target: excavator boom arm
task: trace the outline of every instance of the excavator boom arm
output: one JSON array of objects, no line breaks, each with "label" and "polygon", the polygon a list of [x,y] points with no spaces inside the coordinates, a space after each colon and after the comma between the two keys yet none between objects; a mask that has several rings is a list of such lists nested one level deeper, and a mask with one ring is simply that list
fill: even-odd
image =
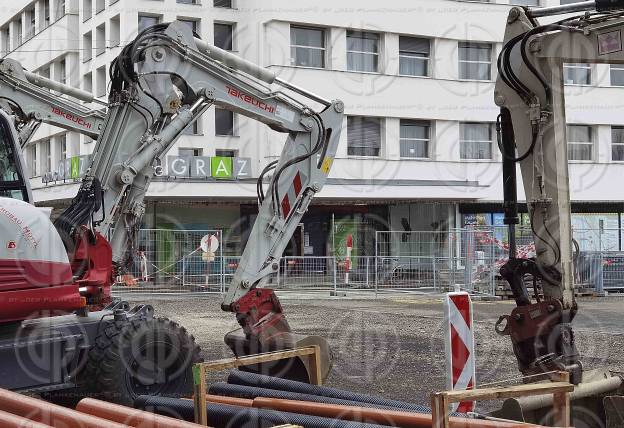
[{"label": "excavator boom arm", "polygon": [[[34,133],[42,122],[68,130],[77,132],[95,139],[98,137],[103,125],[105,113],[101,111],[91,109],[79,103],[80,100],[89,103],[97,101],[92,94],[46,78],[23,69],[20,63],[11,59],[5,59],[0,62],[0,107],[6,112],[14,115],[21,147],[25,147]],[[68,96],[68,98],[60,97],[50,90],[56,91]]]},{"label": "excavator boom arm", "polygon": [[[511,315],[501,317],[497,325],[497,332],[511,337],[520,370],[527,376],[555,370],[569,370],[575,383],[581,381],[582,368],[571,325],[577,309],[574,293],[574,272],[575,244],[572,237],[568,164],[569,150],[567,143],[563,63],[605,63],[624,64],[623,41],[624,19],[621,14],[624,4],[622,0],[603,0],[538,9],[515,7],[510,10],[503,47],[498,60],[499,74],[495,91],[495,102],[501,109],[497,125],[500,147],[503,157],[503,169],[505,221],[510,231],[510,259],[501,269],[501,274],[509,283],[517,305]],[[534,259],[517,258],[514,241],[515,227],[517,223],[516,164],[520,167],[536,250]],[[580,16],[566,18],[554,23],[542,25],[535,18],[543,16],[552,16],[575,11],[588,11]],[[533,281],[534,294],[530,296],[526,284],[529,279]]]}]

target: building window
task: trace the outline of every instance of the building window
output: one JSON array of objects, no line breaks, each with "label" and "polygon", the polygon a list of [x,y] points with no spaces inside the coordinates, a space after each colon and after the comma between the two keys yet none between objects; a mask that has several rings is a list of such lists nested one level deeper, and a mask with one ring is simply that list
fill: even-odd
[{"label": "building window", "polygon": [[41,69],[38,74],[41,76],[49,79],[51,75],[50,72],[50,67],[46,67],[46,68]]},{"label": "building window", "polygon": [[347,118],[347,141],[348,145],[347,150],[349,156],[380,156],[381,146],[381,118],[351,116]]},{"label": "building window", "polygon": [[110,34],[109,38],[111,47],[115,47],[120,45],[120,16],[118,15],[110,19]]},{"label": "building window", "polygon": [[197,20],[192,19],[178,18],[178,21],[188,26],[192,33],[197,34],[199,34],[200,30],[199,29],[199,21]]},{"label": "building window", "polygon": [[82,48],[83,62],[86,62],[92,59],[92,47],[93,49],[92,40],[92,34],[93,33],[89,32],[83,35],[83,46]]},{"label": "building window", "polygon": [[624,65],[611,65],[610,68],[610,82],[612,86],[624,86]]},{"label": "building window", "polygon": [[177,3],[182,4],[201,4],[199,0],[176,0]]},{"label": "building window", "polygon": [[215,152],[215,156],[218,157],[234,158],[238,156],[238,152],[237,150],[225,149],[216,149]]},{"label": "building window", "polygon": [[225,8],[231,8],[233,7],[232,2],[232,0],[215,0],[213,1],[213,5],[214,7]]},{"label": "building window", "polygon": [[220,23],[214,23],[214,45],[222,49],[230,51],[233,49],[233,35],[234,29],[232,24]]},{"label": "building window", "polygon": [[379,68],[379,52],[380,36],[375,33],[362,32],[349,30],[347,33],[347,68],[349,71],[368,72],[378,72]]},{"label": "building window", "polygon": [[591,126],[587,125],[567,125],[568,156],[568,160],[578,160],[589,161],[593,159],[593,131]]},{"label": "building window", "polygon": [[234,136],[234,115],[232,111],[219,108],[215,108],[215,135],[220,136]]},{"label": "building window", "polygon": [[564,76],[564,84],[581,85],[591,85],[591,64],[564,64],[563,68]]},{"label": "building window", "polygon": [[44,16],[42,28],[43,29],[47,28],[50,24],[51,20],[50,11],[50,0],[43,0],[43,18]]},{"label": "building window", "polygon": [[203,155],[203,150],[200,148],[179,148],[178,151],[178,156],[181,157],[199,157]]},{"label": "building window", "polygon": [[52,169],[51,153],[51,149],[50,140],[44,140],[40,143],[41,157],[41,173],[44,174],[50,172]]},{"label": "building window", "polygon": [[87,92],[91,93],[93,91],[92,74],[91,72],[87,73],[83,76],[83,89]]},{"label": "building window", "polygon": [[85,22],[89,20],[92,16],[92,0],[83,0],[82,6],[83,10],[83,22]]},{"label": "building window", "polygon": [[96,28],[96,45],[95,50],[96,56],[98,56],[104,53],[106,49],[106,41],[105,26],[106,25],[102,24],[97,27]]},{"label": "building window", "polygon": [[101,12],[105,9],[105,0],[96,0],[96,8],[95,13],[97,14]]},{"label": "building window", "polygon": [[399,72],[401,75],[418,76],[429,76],[430,45],[430,40],[422,38],[410,37],[401,36],[399,40]]},{"label": "building window", "polygon": [[326,50],[325,46],[326,40],[325,32],[323,29],[306,27],[291,26],[291,64],[297,66],[320,68],[325,68],[325,64]]},{"label": "building window", "polygon": [[37,149],[36,144],[31,144],[28,148],[28,157],[29,161],[28,164],[30,172],[30,177],[34,177],[37,176]]},{"label": "building window", "polygon": [[624,126],[611,126],[612,142],[612,161],[624,161]]},{"label": "building window", "polygon": [[106,96],[106,91],[107,87],[106,80],[106,68],[107,67],[103,66],[96,69],[96,97],[102,97]]},{"label": "building window", "polygon": [[468,160],[488,160],[492,159],[492,148],[493,130],[492,124],[486,123],[460,123],[460,158]]},{"label": "building window", "polygon": [[491,80],[492,52],[492,45],[487,43],[458,42],[459,56],[459,78],[467,80]]},{"label": "building window", "polygon": [[184,129],[183,134],[186,135],[198,135],[199,133],[199,127],[198,120],[195,120]]},{"label": "building window", "polygon": [[58,20],[65,16],[65,0],[56,0],[56,5],[55,20]]},{"label": "building window", "polygon": [[400,120],[400,156],[408,158],[429,158],[430,131],[431,127],[430,122],[426,121],[408,120]]},{"label": "building window", "polygon": [[147,28],[157,24],[160,23],[161,18],[159,16],[145,15],[138,15],[138,31],[140,32],[146,29]]},{"label": "building window", "polygon": [[59,158],[59,162],[63,162],[64,161],[68,158],[67,149],[67,141],[66,136],[65,134],[58,136],[57,145],[57,151]]},{"label": "building window", "polygon": [[14,35],[15,39],[15,47],[21,46],[23,42],[22,31],[22,21],[23,20],[19,19],[16,22],[16,34]]},{"label": "building window", "polygon": [[1,30],[2,46],[2,55],[7,55],[10,51],[10,33],[9,28],[8,28]]},{"label": "building window", "polygon": [[34,7],[26,11],[26,20],[27,18],[26,26],[27,24],[26,31],[26,40],[28,40],[35,36],[36,28],[35,8]]},{"label": "building window", "polygon": [[61,59],[57,64],[57,80],[61,83],[65,84],[67,80],[66,71],[66,61],[65,59]]}]

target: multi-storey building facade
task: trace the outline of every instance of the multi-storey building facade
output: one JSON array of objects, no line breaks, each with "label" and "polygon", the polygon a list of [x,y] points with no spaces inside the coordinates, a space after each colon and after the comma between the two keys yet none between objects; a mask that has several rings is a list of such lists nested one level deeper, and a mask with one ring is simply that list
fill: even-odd
[{"label": "multi-storey building facade", "polygon": [[[372,251],[364,245],[371,230],[437,230],[481,222],[490,224],[501,221],[501,169],[494,124],[498,112],[493,100],[497,56],[501,46],[510,1],[389,0],[381,4],[351,0],[303,2],[276,0],[17,0],[0,9],[0,47],[3,55],[19,60],[26,68],[91,92],[105,100],[110,63],[141,28],[160,22],[182,20],[204,39],[273,70],[283,78],[329,98],[343,99],[347,115],[330,183],[323,190],[306,217],[301,241],[297,239],[295,253],[323,255],[332,251],[328,230],[338,221],[354,224],[364,253]],[[160,227],[245,229],[255,210],[255,179],[266,164],[278,156],[285,137],[243,116],[213,108],[183,136],[162,163],[148,194],[147,227]],[[624,205],[620,188],[613,185],[624,172],[624,121],[620,99],[624,91],[624,69],[602,65],[566,65],[571,186],[576,221],[619,229]],[[25,152],[38,202],[61,207],[74,195],[78,185],[73,179],[54,180],[60,161],[91,153],[95,144],[89,138],[43,125]],[[184,159],[194,156],[241,158],[249,166],[236,177],[190,177]],[[512,0],[516,4],[554,6],[559,0]],[[233,252],[239,233],[233,233]]]}]

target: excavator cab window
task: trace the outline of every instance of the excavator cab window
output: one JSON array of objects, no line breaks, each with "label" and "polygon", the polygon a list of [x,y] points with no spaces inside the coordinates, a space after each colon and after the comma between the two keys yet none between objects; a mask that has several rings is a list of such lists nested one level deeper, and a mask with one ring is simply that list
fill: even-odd
[{"label": "excavator cab window", "polygon": [[24,173],[20,159],[20,152],[16,142],[13,137],[10,126],[5,117],[0,114],[0,197],[4,197],[23,200],[29,203],[28,189],[25,182]]}]

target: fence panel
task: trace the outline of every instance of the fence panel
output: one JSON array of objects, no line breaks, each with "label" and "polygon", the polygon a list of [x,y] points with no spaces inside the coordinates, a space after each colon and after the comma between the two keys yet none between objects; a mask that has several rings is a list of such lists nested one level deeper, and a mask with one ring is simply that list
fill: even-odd
[{"label": "fence panel", "polygon": [[226,262],[222,254],[222,246],[213,254],[202,251],[201,246],[201,239],[209,234],[215,236],[221,244],[222,234],[220,230],[183,230],[143,229],[139,231],[132,263],[128,270],[129,276],[123,277],[121,282],[114,287],[114,291],[121,292],[178,293],[189,292],[221,292],[224,288],[225,273],[227,275]]},{"label": "fence panel", "polygon": [[326,289],[333,288],[335,283],[335,257],[319,257],[305,256],[303,257],[282,257],[280,261],[280,267],[277,279],[277,289]]},{"label": "fence panel", "polygon": [[[443,292],[459,288],[477,293],[495,294],[498,285],[502,284],[498,270],[508,259],[507,227],[489,226],[439,231],[381,231],[376,233],[376,256],[351,256],[349,269],[345,257],[329,256],[281,257],[277,272],[268,279],[267,286],[281,290],[331,290],[424,291]],[[129,270],[129,280],[114,287],[115,292],[181,293],[193,292],[225,292],[240,261],[240,256],[223,256],[222,232],[218,230],[180,230],[142,229],[138,235],[134,260]],[[580,288],[611,291],[624,290],[624,252],[614,250],[619,231],[583,229],[573,231],[580,250],[575,264],[574,281]],[[519,257],[531,257],[536,255],[530,228],[517,227],[516,238]],[[205,235],[213,235],[222,243],[215,254],[204,253],[199,246]]]}]

